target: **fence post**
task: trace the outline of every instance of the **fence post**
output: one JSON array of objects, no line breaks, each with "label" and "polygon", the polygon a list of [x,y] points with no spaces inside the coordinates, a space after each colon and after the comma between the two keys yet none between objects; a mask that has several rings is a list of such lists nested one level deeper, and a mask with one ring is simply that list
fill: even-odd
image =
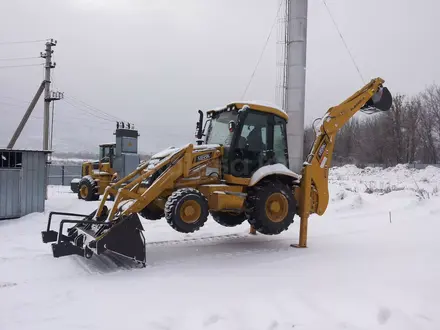
[{"label": "fence post", "polygon": [[61,166],[62,182],[62,186],[64,186],[65,182],[65,166],[63,165]]}]

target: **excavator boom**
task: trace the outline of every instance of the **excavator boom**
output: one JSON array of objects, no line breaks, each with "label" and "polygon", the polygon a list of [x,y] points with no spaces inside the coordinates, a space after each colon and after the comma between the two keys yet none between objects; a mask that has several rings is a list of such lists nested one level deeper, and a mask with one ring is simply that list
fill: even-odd
[{"label": "excavator boom", "polygon": [[322,119],[320,125],[316,130],[316,137],[309,154],[303,165],[300,187],[296,189],[295,196],[299,204],[298,206],[301,219],[299,247],[306,247],[307,227],[308,217],[312,214],[322,215],[325,211],[328,205],[329,200],[328,181],[328,173],[332,158],[337,133],[358,111],[362,111],[368,114],[390,110],[392,103],[392,97],[388,89],[383,86],[384,80],[381,78],[375,78],[347,99],[338,105],[330,108]]}]

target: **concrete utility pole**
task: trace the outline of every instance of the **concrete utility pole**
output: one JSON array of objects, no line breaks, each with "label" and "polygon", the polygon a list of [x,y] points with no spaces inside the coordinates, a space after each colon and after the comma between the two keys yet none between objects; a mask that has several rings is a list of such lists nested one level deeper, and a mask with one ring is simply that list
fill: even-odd
[{"label": "concrete utility pole", "polygon": [[7,147],[8,149],[12,149],[14,146],[24,127],[41,95],[43,91],[45,86],[45,82],[43,81],[40,86],[31,102],[20,123],[13,135]]},{"label": "concrete utility pole", "polygon": [[308,4],[308,0],[285,0],[286,2],[285,47],[283,95],[283,105],[289,117],[289,121],[287,125],[287,135],[290,170],[300,173],[303,162],[304,129],[305,95],[306,71],[307,22]]},{"label": "concrete utility pole", "polygon": [[57,42],[52,39],[46,43],[46,47],[45,52],[40,55],[43,58],[45,58],[45,86],[44,109],[44,115],[43,138],[43,150],[49,150],[49,131],[50,111],[50,107],[51,97],[50,92],[51,74],[51,69],[56,67],[56,63],[52,63],[52,54],[53,52],[52,47],[55,46]]}]

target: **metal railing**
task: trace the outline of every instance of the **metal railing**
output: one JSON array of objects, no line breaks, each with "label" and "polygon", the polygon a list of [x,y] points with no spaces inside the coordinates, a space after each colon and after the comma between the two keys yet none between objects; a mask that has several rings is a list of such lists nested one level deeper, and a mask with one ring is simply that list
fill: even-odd
[{"label": "metal railing", "polygon": [[57,165],[51,164],[48,168],[48,180],[49,185],[62,185],[69,186],[72,180],[73,179],[77,179],[81,178],[81,173],[82,165]]}]

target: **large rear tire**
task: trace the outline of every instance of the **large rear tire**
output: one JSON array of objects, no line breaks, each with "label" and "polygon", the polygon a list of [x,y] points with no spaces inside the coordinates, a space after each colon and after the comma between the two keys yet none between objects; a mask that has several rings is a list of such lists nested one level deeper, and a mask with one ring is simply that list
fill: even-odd
[{"label": "large rear tire", "polygon": [[191,233],[200,229],[205,223],[208,217],[208,204],[207,200],[197,189],[189,188],[182,188],[172,193],[167,200],[165,207],[165,217],[168,223],[172,228],[181,233]]},{"label": "large rear tire", "polygon": [[248,215],[248,222],[259,232],[266,235],[276,235],[288,229],[293,222],[296,211],[296,201],[293,194],[293,187],[278,180],[264,180],[248,190],[248,196],[246,200],[246,207]]},{"label": "large rear tire", "polygon": [[214,211],[210,211],[210,213],[214,220],[221,225],[227,227],[232,227],[237,226],[243,223],[246,219],[246,214],[242,213],[238,214],[227,212]]}]

